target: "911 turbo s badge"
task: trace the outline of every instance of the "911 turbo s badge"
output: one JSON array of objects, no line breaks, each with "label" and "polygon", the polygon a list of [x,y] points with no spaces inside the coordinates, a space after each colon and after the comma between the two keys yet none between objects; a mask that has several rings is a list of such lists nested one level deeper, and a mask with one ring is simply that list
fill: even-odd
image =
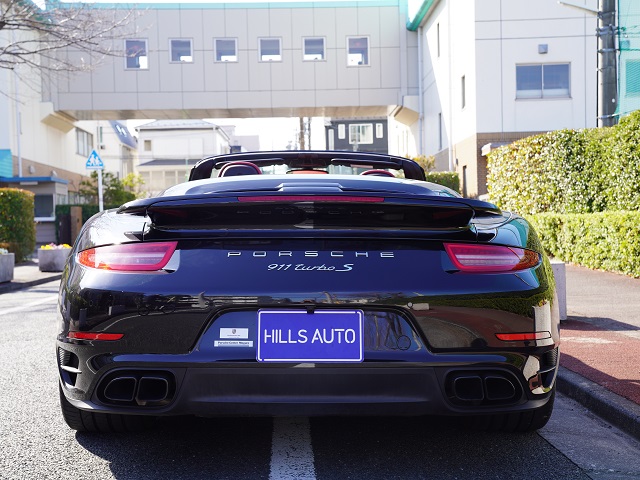
[{"label": "911 turbo s badge", "polygon": [[304,259],[308,261],[309,259],[328,260],[321,264],[299,263],[269,263],[266,267],[268,271],[324,272],[349,272],[353,270],[355,265],[354,263],[346,263],[338,265],[330,263],[330,260],[339,259],[355,259],[353,260],[372,258],[395,258],[395,253],[388,251],[378,251],[374,252],[364,251],[353,251],[349,252],[337,251],[227,251],[227,258],[235,258],[239,257],[285,261],[288,260]]},{"label": "911 turbo s badge", "polygon": [[227,258],[246,256],[257,258],[280,258],[284,257],[293,258],[297,257],[314,258],[330,257],[331,258],[395,258],[394,252],[384,251],[377,252],[359,251],[348,252],[342,251],[255,251],[227,251]]}]

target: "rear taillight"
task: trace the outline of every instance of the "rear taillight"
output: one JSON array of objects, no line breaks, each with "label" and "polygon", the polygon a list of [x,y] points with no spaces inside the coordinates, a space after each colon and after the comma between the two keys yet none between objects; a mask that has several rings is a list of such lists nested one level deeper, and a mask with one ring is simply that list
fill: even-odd
[{"label": "rear taillight", "polygon": [[70,331],[66,338],[79,340],[102,341],[113,341],[120,340],[125,334],[119,333],[114,333],[92,332],[78,332]]},{"label": "rear taillight", "polygon": [[493,273],[517,271],[537,266],[540,261],[540,255],[533,251],[525,249],[512,247],[488,245],[464,244],[445,243],[444,246],[447,253],[457,269],[463,272],[476,273]]},{"label": "rear taillight", "polygon": [[495,335],[499,340],[506,341],[526,341],[543,340],[552,338],[551,333],[547,331],[543,331],[539,332],[519,333],[500,333]]},{"label": "rear taillight", "polygon": [[175,250],[177,246],[177,242],[164,242],[160,243],[136,243],[105,246],[88,249],[78,253],[77,258],[78,263],[87,267],[99,269],[119,271],[154,271],[159,270],[166,266]]}]

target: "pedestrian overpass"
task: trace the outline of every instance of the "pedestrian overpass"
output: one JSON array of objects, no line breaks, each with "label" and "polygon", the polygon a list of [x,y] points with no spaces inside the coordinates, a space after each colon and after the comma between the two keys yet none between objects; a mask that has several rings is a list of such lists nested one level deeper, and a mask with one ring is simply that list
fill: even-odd
[{"label": "pedestrian overpass", "polygon": [[[399,0],[377,0],[370,2],[337,2],[241,4],[154,4],[143,10],[128,34],[114,43],[114,50],[124,51],[127,55],[107,58],[89,72],[48,79],[44,83],[44,100],[52,103],[55,113],[70,119],[82,120],[291,117],[384,117],[391,115],[409,125],[417,120],[418,70],[418,41],[416,32],[407,30],[406,2]],[[83,62],[81,53],[70,49],[66,54]]]}]

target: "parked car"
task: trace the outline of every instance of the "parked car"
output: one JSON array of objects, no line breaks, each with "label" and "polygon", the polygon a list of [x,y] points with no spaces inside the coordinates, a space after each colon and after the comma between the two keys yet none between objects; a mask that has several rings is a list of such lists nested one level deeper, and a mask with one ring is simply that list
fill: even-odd
[{"label": "parked car", "polygon": [[170,188],[155,198],[139,199],[92,217],[83,227],[65,267],[60,289],[57,346],[62,414],[70,427],[80,431],[121,431],[145,426],[155,417],[170,415],[452,415],[465,417],[471,425],[503,431],[532,431],[545,425],[553,409],[558,362],[559,318],[552,272],[535,233],[526,220],[483,201],[464,198],[446,187],[426,182],[423,170],[412,160],[385,155],[349,152],[288,151],[232,154],[206,158],[193,167],[189,181]]}]

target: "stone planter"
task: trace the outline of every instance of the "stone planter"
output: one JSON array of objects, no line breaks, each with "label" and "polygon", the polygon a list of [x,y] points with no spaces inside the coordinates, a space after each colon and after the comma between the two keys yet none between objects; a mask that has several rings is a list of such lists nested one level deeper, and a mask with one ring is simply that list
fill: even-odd
[{"label": "stone planter", "polygon": [[54,249],[42,249],[38,249],[38,256],[39,270],[43,272],[63,272],[67,258],[72,250],[68,248]]},{"label": "stone planter", "polygon": [[14,253],[7,253],[5,254],[0,254],[0,283],[12,281],[14,276],[15,257]]}]

